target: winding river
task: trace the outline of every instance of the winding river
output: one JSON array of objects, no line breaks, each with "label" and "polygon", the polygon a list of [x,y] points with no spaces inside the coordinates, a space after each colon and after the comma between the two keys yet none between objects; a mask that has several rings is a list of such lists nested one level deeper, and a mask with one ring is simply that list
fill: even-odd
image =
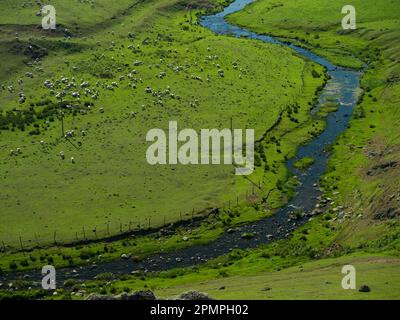
[{"label": "winding river", "polygon": [[[158,254],[136,263],[131,259],[124,260],[120,259],[98,265],[94,268],[89,266],[78,268],[74,271],[70,269],[63,269],[57,270],[57,277],[58,283],[73,277],[82,280],[88,280],[100,273],[109,272],[116,274],[128,274],[134,270],[160,271],[178,267],[185,267],[201,263],[229,252],[235,248],[253,248],[265,243],[286,237],[296,228],[308,221],[311,217],[307,216],[294,221],[289,217],[294,208],[300,208],[306,212],[311,212],[315,207],[321,194],[318,186],[319,180],[326,170],[329,155],[326,151],[326,146],[330,145],[337,139],[338,135],[346,129],[360,92],[359,83],[362,73],[335,66],[323,58],[303,48],[290,44],[284,43],[266,35],[261,35],[225,22],[225,17],[231,13],[239,11],[252,2],[252,0],[236,0],[222,11],[214,15],[202,17],[200,24],[217,34],[255,39],[277,45],[289,47],[305,58],[313,61],[325,67],[330,78],[319,98],[319,105],[334,100],[341,104],[338,110],[328,115],[326,128],[322,133],[307,144],[298,148],[296,157],[287,162],[289,169],[298,176],[300,182],[296,194],[286,206],[277,211],[274,216],[226,232],[215,241],[204,245],[193,246],[173,252]],[[296,160],[304,157],[311,157],[315,159],[314,164],[304,172],[296,170],[292,165]],[[32,280],[41,278],[40,270],[22,273]],[[242,238],[242,233],[255,233],[254,237],[247,239]],[[17,275],[9,275],[2,280],[12,280]]]}]

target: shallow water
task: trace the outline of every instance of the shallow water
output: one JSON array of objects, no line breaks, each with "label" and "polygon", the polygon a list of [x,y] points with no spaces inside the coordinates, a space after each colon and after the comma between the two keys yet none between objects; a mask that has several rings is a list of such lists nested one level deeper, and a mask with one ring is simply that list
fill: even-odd
[{"label": "shallow water", "polygon": [[[273,216],[236,229],[232,232],[226,232],[215,241],[205,245],[194,246],[177,251],[155,255],[138,263],[130,259],[126,260],[120,259],[93,267],[76,268],[77,272],[67,269],[57,270],[57,277],[58,283],[73,277],[83,280],[93,279],[95,275],[105,272],[111,272],[117,274],[125,274],[135,270],[143,269],[151,271],[158,271],[194,265],[227,253],[234,248],[253,248],[265,243],[286,237],[292,231],[299,226],[307,222],[309,218],[305,217],[295,221],[289,221],[289,216],[294,208],[301,208],[306,212],[312,211],[315,207],[321,194],[318,187],[319,179],[326,171],[329,154],[324,151],[325,147],[333,143],[341,132],[345,131],[358,98],[360,77],[363,73],[338,67],[321,57],[307,50],[291,44],[284,43],[266,35],[261,35],[228,23],[223,18],[229,14],[242,9],[253,0],[237,0],[227,7],[222,12],[201,18],[201,25],[218,34],[255,39],[265,42],[289,47],[304,57],[326,67],[331,78],[321,94],[319,100],[319,105],[334,98],[340,103],[339,109],[328,116],[326,130],[307,144],[299,148],[295,157],[287,162],[288,168],[299,177],[300,184],[293,199]],[[314,158],[315,162],[309,169],[304,172],[296,170],[293,166],[294,161],[307,156]],[[41,279],[40,271],[31,271],[23,273],[29,276],[32,280]],[[253,232],[257,235],[250,239],[243,239],[241,235],[248,232]],[[17,275],[11,275],[3,278],[3,280],[13,279]]]}]

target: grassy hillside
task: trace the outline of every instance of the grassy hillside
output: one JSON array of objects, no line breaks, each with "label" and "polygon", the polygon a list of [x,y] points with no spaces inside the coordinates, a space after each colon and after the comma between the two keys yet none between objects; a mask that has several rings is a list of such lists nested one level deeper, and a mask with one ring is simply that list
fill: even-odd
[{"label": "grassy hillside", "polygon": [[[366,62],[373,61],[384,48],[384,44],[391,44],[391,48],[386,48],[388,53],[393,60],[392,65],[396,58],[397,34],[399,27],[399,3],[394,0],[383,0],[378,3],[371,0],[354,0],[351,4],[356,10],[356,30],[342,30],[342,20],[345,15],[341,13],[344,6],[350,4],[346,1],[285,0],[279,1],[259,0],[248,6],[240,12],[230,16],[227,20],[259,32],[287,38],[302,45],[312,48],[315,53],[325,56],[333,63],[357,68],[362,66],[360,59]],[[373,42],[373,47],[368,46]]]},{"label": "grassy hillside", "polygon": [[[335,63],[358,68],[366,63],[368,67],[362,80],[363,95],[347,130],[332,147],[328,173],[322,178],[321,183],[326,195],[332,199],[333,208],[294,232],[292,238],[264,247],[259,253],[249,251],[232,254],[212,262],[203,268],[159,274],[154,279],[150,276],[143,281],[135,279],[115,283],[118,290],[148,287],[164,297],[171,297],[192,289],[204,291],[217,298],[279,299],[283,298],[332,299],[398,299],[399,274],[398,269],[398,258],[400,233],[399,212],[399,166],[400,138],[398,128],[400,117],[398,106],[400,94],[399,81],[399,43],[398,3],[391,1],[354,3],[358,13],[358,29],[352,32],[343,32],[340,28],[342,3],[327,1],[300,1],[274,1],[262,0],[229,17],[230,21],[259,32],[281,36],[327,57]],[[366,284],[377,289],[368,294],[355,291],[344,291],[340,286],[341,276],[340,269],[345,264],[353,264],[358,270],[358,285]],[[386,249],[397,258],[381,258]]]},{"label": "grassy hillside", "polygon": [[[107,236],[134,228],[154,227],[203,213],[205,209],[227,205],[228,201],[247,201],[246,195],[252,192],[252,185],[248,180],[234,176],[232,166],[149,166],[145,157],[147,146],[145,135],[152,128],[167,128],[169,120],[177,120],[180,128],[230,128],[231,117],[235,128],[254,127],[258,138],[275,122],[280,111],[297,101],[300,105],[298,119],[304,125],[316,89],[324,79],[312,77],[312,70],[322,73],[321,68],[292,55],[291,50],[257,42],[216,36],[195,24],[195,12],[185,10],[185,3],[168,0],[139,2],[123,1],[105,6],[105,1],[96,1],[94,6],[76,0],[70,11],[54,1],[60,15],[61,30],[51,34],[38,30],[34,23],[40,24],[41,18],[35,16],[37,8],[23,1],[1,3],[2,9],[10,14],[0,27],[12,31],[1,34],[2,57],[8,61],[1,71],[0,107],[2,111],[0,152],[1,162],[2,206],[0,238],[7,245],[19,247],[19,235],[26,247],[37,243],[64,242]],[[280,154],[272,144],[271,164],[278,166],[275,172],[265,179],[265,192],[274,187],[278,179],[286,180],[286,171],[283,165],[285,155],[293,153],[296,146],[311,135],[288,136]],[[20,30],[16,39],[17,19],[26,15],[25,23],[33,27]],[[64,114],[64,131],[74,130],[74,135],[68,140],[62,139],[61,110]],[[271,207],[279,206],[282,201],[280,192],[271,197]],[[264,171],[261,167],[252,177],[255,183],[263,185],[261,179]],[[293,129],[299,124],[285,120],[284,129]],[[45,79],[54,84],[53,90],[44,85]],[[9,152],[20,148],[21,154],[13,155]],[[66,94],[58,99],[57,94],[63,90]],[[65,160],[60,160],[60,152],[64,152]],[[146,88],[151,88],[154,94],[146,93]],[[224,70],[224,77],[219,76],[219,70]],[[72,27],[76,24],[81,27],[78,31]],[[75,91],[80,97],[72,97]]]},{"label": "grassy hillside", "polygon": [[[11,62],[0,68],[0,96],[3,128],[0,132],[0,166],[1,192],[0,240],[6,243],[4,252],[0,253],[0,272],[38,268],[46,261],[59,267],[98,263],[99,259],[112,260],[126,253],[140,259],[156,251],[174,250],[214,239],[224,230],[272,213],[292,194],[296,181],[285,168],[285,160],[294,155],[296,148],[324,128],[323,118],[332,106],[320,111],[318,119],[308,117],[316,91],[324,82],[323,69],[300,58],[288,49],[255,41],[214,35],[195,24],[196,15],[185,10],[186,2],[170,0],[142,2],[129,9],[131,2],[123,1],[107,9],[93,10],[93,20],[81,15],[82,27],[74,29],[74,15],[60,17],[64,26],[74,31],[68,41],[63,31],[50,36],[29,27],[36,20],[27,17],[38,9],[31,6],[19,9],[27,15],[25,27],[16,27],[11,3],[1,4],[10,14],[1,39],[1,57]],[[355,0],[352,4],[357,8],[357,30],[344,32],[341,28],[341,9],[346,1],[312,0],[282,1],[260,0],[228,18],[231,22],[259,32],[281,37],[312,50],[336,64],[356,68],[367,65],[361,84],[364,92],[348,127],[332,147],[328,173],[321,179],[321,186],[331,205],[327,210],[293,232],[290,237],[253,250],[237,250],[199,266],[156,273],[141,272],[120,277],[105,273],[96,281],[81,283],[71,280],[57,298],[82,299],[90,293],[114,294],[140,289],[152,289],[159,297],[170,298],[190,290],[204,291],[214,298],[255,299],[399,299],[400,201],[399,67],[400,26],[398,1]],[[261,145],[256,173],[250,178],[259,186],[253,195],[253,185],[246,179],[232,175],[232,167],[212,166],[188,167],[180,166],[150,167],[145,161],[145,132],[154,127],[165,128],[172,117],[185,127],[229,127],[232,116],[235,128],[254,126],[258,138],[273,124],[283,109],[283,121]],[[55,234],[58,242],[100,238],[133,228],[142,229],[205,214],[204,208],[231,206],[238,198],[239,206],[194,227],[180,228],[172,235],[163,236],[161,232],[143,237],[131,237],[108,244],[101,242],[82,246],[42,248],[29,253],[18,251],[20,234],[24,246],[50,244]],[[44,80],[60,81],[63,76],[79,84],[88,80],[90,93],[86,97],[82,88],[80,101],[71,96],[72,90],[59,102],[43,84]],[[341,287],[341,266],[352,263],[357,269],[357,286],[368,285],[372,292],[345,291]],[[64,110],[65,129],[74,129],[76,134],[68,142],[60,136],[59,108]],[[313,158],[303,158],[295,164],[306,169]],[[10,151],[21,147],[21,154],[10,156]],[[63,107],[63,100],[74,106],[71,110]],[[146,92],[146,86],[155,89],[155,96]],[[89,4],[77,1],[76,6],[81,9]],[[65,151],[66,160],[60,160],[59,151]],[[21,90],[27,100],[19,104]],[[43,54],[39,62],[33,62],[37,54]],[[21,31],[15,40],[15,27]],[[77,162],[73,165],[69,160],[72,155]],[[291,109],[298,109],[294,120]],[[96,1],[99,8],[106,2]]]},{"label": "grassy hillside", "polygon": [[[385,256],[349,256],[304,263],[299,266],[287,268],[280,271],[266,271],[253,274],[250,270],[247,274],[224,277],[220,277],[210,281],[199,280],[193,282],[192,279],[186,283],[181,278],[175,286],[174,281],[166,287],[155,290],[157,296],[165,298],[178,297],[181,293],[193,290],[207,293],[215,299],[247,299],[251,300],[280,299],[322,300],[339,299],[355,299],[359,300],[370,299],[399,299],[400,281],[400,259]],[[343,290],[341,283],[343,276],[341,272],[343,266],[350,263],[356,267],[358,277],[356,283],[357,289],[363,285],[367,285],[371,288],[371,292],[365,293],[354,290]]]},{"label": "grassy hillside", "polygon": [[357,14],[357,30],[344,32],[341,28],[341,9],[346,3],[342,1],[316,1],[309,0],[276,2],[263,0],[254,3],[242,11],[229,17],[231,21],[263,33],[278,35],[305,46],[329,58],[332,62],[354,67],[360,66],[365,63],[368,67],[362,80],[362,86],[364,93],[351,121],[349,128],[339,139],[332,149],[332,156],[329,163],[329,172],[321,181],[327,195],[343,208],[335,212],[337,235],[331,249],[336,250],[349,246],[353,247],[362,246],[371,241],[384,238],[393,231],[393,239],[398,239],[400,209],[400,174],[398,161],[400,154],[400,137],[398,129],[400,117],[398,105],[400,101],[400,52],[399,2],[395,1],[353,1]]}]

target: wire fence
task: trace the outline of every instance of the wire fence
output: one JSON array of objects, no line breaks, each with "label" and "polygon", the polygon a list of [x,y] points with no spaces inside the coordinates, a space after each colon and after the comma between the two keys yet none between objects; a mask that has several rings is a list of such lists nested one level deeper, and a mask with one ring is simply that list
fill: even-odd
[{"label": "wire fence", "polygon": [[17,241],[9,242],[5,239],[0,240],[0,251],[2,252],[23,250],[24,251],[36,248],[42,248],[55,245],[64,246],[70,246],[98,241],[109,241],[122,239],[131,235],[140,234],[149,234],[171,225],[179,226],[196,221],[200,221],[210,216],[215,217],[235,208],[240,208],[242,205],[257,202],[262,198],[263,193],[260,184],[252,183],[251,187],[244,193],[224,201],[217,207],[206,209],[199,209],[193,208],[188,212],[180,212],[178,216],[169,216],[160,214],[151,216],[144,217],[138,220],[129,220],[100,224],[95,226],[83,225],[79,230],[69,231],[54,230],[45,234],[34,233],[33,235],[23,234],[19,235]]}]

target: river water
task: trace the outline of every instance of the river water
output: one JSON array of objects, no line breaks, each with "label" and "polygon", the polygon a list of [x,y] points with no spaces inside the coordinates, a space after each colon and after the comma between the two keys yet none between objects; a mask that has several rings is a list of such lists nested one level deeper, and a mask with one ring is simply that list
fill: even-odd
[{"label": "river water", "polygon": [[[353,110],[357,102],[360,89],[359,84],[362,73],[335,66],[325,59],[303,48],[290,44],[284,43],[266,35],[261,35],[231,24],[224,20],[227,15],[241,10],[253,0],[237,0],[217,14],[202,17],[200,24],[217,34],[255,39],[277,45],[289,47],[305,58],[326,67],[330,79],[319,98],[319,105],[334,100],[341,104],[338,110],[327,117],[326,129],[317,137],[305,145],[298,148],[296,157],[287,162],[288,168],[299,178],[300,184],[297,188],[296,194],[287,205],[279,210],[271,217],[226,232],[215,241],[208,244],[189,247],[178,251],[158,254],[136,263],[131,259],[119,259],[94,266],[90,266],[73,269],[63,269],[57,270],[57,281],[60,285],[65,279],[76,278],[80,280],[91,280],[99,273],[110,272],[117,274],[128,274],[135,270],[160,271],[178,267],[185,267],[195,265],[230,252],[233,248],[253,248],[266,243],[289,236],[290,232],[310,219],[307,215],[294,221],[288,218],[295,208],[299,208],[307,213],[312,211],[318,202],[318,197],[322,195],[318,185],[320,178],[326,171],[329,154],[325,151],[327,146],[331,145],[336,139],[340,133],[346,129]],[[311,157],[315,159],[314,164],[306,171],[298,171],[293,166],[293,162],[304,157]],[[17,275],[9,275],[1,279],[8,281],[24,275],[31,280],[41,280],[40,270],[36,270]],[[255,233],[254,237],[250,239],[241,238],[243,233]]]}]

